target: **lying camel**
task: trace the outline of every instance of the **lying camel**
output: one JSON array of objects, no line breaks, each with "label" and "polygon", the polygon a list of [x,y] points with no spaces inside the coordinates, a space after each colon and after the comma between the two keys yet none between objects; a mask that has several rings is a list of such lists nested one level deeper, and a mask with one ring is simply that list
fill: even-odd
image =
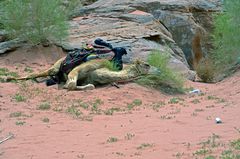
[{"label": "lying camel", "polygon": [[[151,73],[156,71],[151,67],[151,66],[146,63],[142,61],[137,60],[132,64],[120,71],[112,71],[106,68],[106,62],[109,60],[105,59],[96,59],[89,61],[82,64],[76,67],[68,74],[66,78],[66,82],[63,88],[70,90],[79,90],[94,89],[96,84],[107,84],[120,81],[125,81],[144,75]],[[8,78],[8,80],[22,80],[35,79],[40,77],[55,76],[59,72],[60,66],[64,58],[61,58],[63,59],[58,60],[53,66],[46,70],[39,73],[33,73],[24,77],[16,78]]]}]

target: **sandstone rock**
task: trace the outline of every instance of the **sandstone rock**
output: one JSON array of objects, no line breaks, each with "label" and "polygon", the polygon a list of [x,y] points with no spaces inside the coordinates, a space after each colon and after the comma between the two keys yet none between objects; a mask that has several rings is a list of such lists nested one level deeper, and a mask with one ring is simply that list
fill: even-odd
[{"label": "sandstone rock", "polygon": [[[133,0],[120,0],[122,1],[114,0],[100,0],[95,3],[89,6],[83,8],[78,11],[75,15],[89,15],[89,14],[101,17],[105,17],[123,19],[127,21],[133,21],[139,23],[144,23],[156,20],[156,19],[160,21],[162,26],[166,27],[173,36],[172,38],[176,43],[182,50],[187,60],[191,67],[197,62],[194,59],[196,55],[194,54],[201,53],[203,57],[208,52],[211,47],[210,37],[208,36],[212,29],[212,13],[217,12],[221,10],[221,0],[176,0]],[[136,12],[136,10],[141,10],[139,11],[144,12],[147,14],[130,14]],[[199,47],[194,49],[195,45]],[[195,44],[197,41],[199,44]]]},{"label": "sandstone rock", "polygon": [[14,50],[19,47],[23,45],[24,43],[24,42],[18,39],[13,39],[15,40],[12,40],[0,43],[0,55],[6,53],[7,51],[11,51]]}]

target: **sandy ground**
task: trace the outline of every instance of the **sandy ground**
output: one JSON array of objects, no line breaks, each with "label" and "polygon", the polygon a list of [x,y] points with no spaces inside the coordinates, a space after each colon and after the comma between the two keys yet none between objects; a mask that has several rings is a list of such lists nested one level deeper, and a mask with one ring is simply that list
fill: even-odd
[{"label": "sandy ground", "polygon": [[[202,94],[167,95],[153,89],[145,88],[134,83],[120,85],[119,89],[112,86],[107,86],[88,91],[78,91],[70,92],[60,89],[56,86],[46,87],[44,83],[39,84],[31,81],[16,83],[0,83],[0,140],[6,138],[10,132],[14,137],[0,144],[0,159],[7,159],[109,159],[149,159],[194,158],[205,158],[210,155],[214,156],[218,158],[224,150],[230,149],[230,141],[240,138],[240,105],[240,72],[237,73],[221,82],[216,84],[210,84],[186,82],[186,88],[193,88],[201,90]],[[27,48],[16,51],[0,57],[0,68],[6,68],[21,75],[24,75],[31,71],[41,70],[47,67],[63,55],[62,51],[54,47],[48,48],[38,47],[36,48]],[[215,117],[221,118],[222,124],[215,124]]]}]

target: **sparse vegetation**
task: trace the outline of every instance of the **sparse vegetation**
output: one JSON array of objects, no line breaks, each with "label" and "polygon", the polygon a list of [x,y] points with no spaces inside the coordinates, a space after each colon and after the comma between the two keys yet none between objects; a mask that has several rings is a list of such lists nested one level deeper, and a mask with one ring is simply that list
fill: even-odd
[{"label": "sparse vegetation", "polygon": [[184,101],[184,99],[177,97],[173,97],[173,99],[172,97],[168,103],[171,104],[176,104],[180,102],[180,101]]},{"label": "sparse vegetation", "polygon": [[80,102],[79,105],[81,107],[84,109],[88,109],[89,108],[89,104],[84,102]]},{"label": "sparse vegetation", "polygon": [[201,102],[200,101],[199,99],[195,99],[191,101],[193,104],[197,104]]},{"label": "sparse vegetation", "polygon": [[160,116],[160,119],[165,120],[169,120],[175,118],[175,116],[169,115],[164,115]]},{"label": "sparse vegetation", "polygon": [[80,115],[83,113],[74,106],[71,106],[67,108],[66,112],[72,115],[72,116],[77,118],[81,116]]},{"label": "sparse vegetation", "polygon": [[14,95],[13,100],[14,98],[16,102],[25,102],[26,101],[26,97],[25,97],[19,93],[18,93]]},{"label": "sparse vegetation", "polygon": [[49,118],[46,117],[41,120],[45,123],[49,123],[50,119],[49,121]]},{"label": "sparse vegetation", "polygon": [[20,117],[24,114],[21,112],[14,112],[9,115],[11,118],[14,117]]},{"label": "sparse vegetation", "polygon": [[29,67],[25,67],[24,71],[30,73],[34,72],[33,71],[33,69]]},{"label": "sparse vegetation", "polygon": [[111,108],[104,111],[105,116],[106,115],[113,115],[114,112],[118,112],[122,110],[119,108]]},{"label": "sparse vegetation", "polygon": [[136,148],[139,150],[141,150],[147,148],[153,147],[153,144],[145,143],[142,144]]},{"label": "sparse vegetation", "polygon": [[147,75],[143,77],[137,81],[138,83],[143,85],[162,90],[163,92],[170,93],[183,93],[183,84],[184,80],[182,76],[176,72],[172,70],[168,67],[168,63],[170,58],[166,53],[162,53],[159,51],[154,51],[149,55],[148,59],[148,63],[152,66],[156,67],[157,70],[159,70],[159,73],[154,75],[153,74],[149,75]]},{"label": "sparse vegetation", "polygon": [[204,158],[206,159],[215,159],[215,157],[211,155],[206,157]]},{"label": "sparse vegetation", "polygon": [[109,143],[117,142],[118,140],[118,138],[114,137],[108,137],[110,138],[106,141]]},{"label": "sparse vegetation", "polygon": [[162,102],[153,103],[151,106],[153,110],[158,111],[159,111],[160,108],[164,107],[165,104],[166,106],[165,102],[164,102],[160,101]]},{"label": "sparse vegetation", "polygon": [[[5,81],[4,77],[8,77],[6,76],[13,77],[19,77],[19,76],[16,72],[12,72],[10,71],[6,68],[0,68],[0,82],[5,82]],[[14,82],[14,81],[15,80],[11,81]]]},{"label": "sparse vegetation", "polygon": [[234,149],[239,150],[240,150],[240,137],[239,139],[231,142],[231,145]]},{"label": "sparse vegetation", "polygon": [[0,68],[0,77],[3,76],[8,76],[15,77],[19,77],[19,76],[16,72],[12,72],[10,71],[6,68]]},{"label": "sparse vegetation", "polygon": [[134,99],[132,102],[127,105],[128,110],[132,110],[134,107],[142,105],[142,101],[139,99]]},{"label": "sparse vegetation", "polygon": [[126,140],[131,140],[134,136],[135,138],[135,134],[129,133],[127,133],[125,137]]},{"label": "sparse vegetation", "polygon": [[101,108],[100,110],[99,106],[105,103],[100,99],[96,99],[93,103],[92,101],[91,107],[91,111],[95,114],[100,114],[101,112]]},{"label": "sparse vegetation", "polygon": [[21,126],[25,124],[27,122],[23,121],[16,121],[15,124],[19,126]]},{"label": "sparse vegetation", "polygon": [[37,109],[42,110],[48,110],[52,107],[51,106],[48,102],[44,102],[40,104],[37,108]]}]

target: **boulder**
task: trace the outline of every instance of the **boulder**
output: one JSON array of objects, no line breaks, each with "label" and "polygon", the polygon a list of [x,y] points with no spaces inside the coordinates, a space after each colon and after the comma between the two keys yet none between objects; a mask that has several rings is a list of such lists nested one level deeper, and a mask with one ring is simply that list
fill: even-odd
[{"label": "boulder", "polygon": [[25,42],[18,39],[13,39],[15,40],[10,40],[5,42],[1,42],[0,45],[0,55],[5,53],[9,51],[12,51],[18,48],[19,47],[21,47],[24,43]]},{"label": "boulder", "polygon": [[[98,17],[113,18],[143,24],[158,20],[160,23],[159,27],[165,27],[169,33],[167,35],[174,40],[176,44],[176,46],[180,47],[187,61],[191,68],[193,68],[195,63],[198,63],[200,58],[207,54],[211,48],[211,43],[210,39],[209,34],[212,30],[212,15],[213,13],[221,11],[221,0],[154,0],[120,0],[122,1],[114,0],[99,0],[91,5],[84,7],[75,13],[75,16],[88,16],[90,15]],[[172,38],[169,34],[172,34]]]}]

